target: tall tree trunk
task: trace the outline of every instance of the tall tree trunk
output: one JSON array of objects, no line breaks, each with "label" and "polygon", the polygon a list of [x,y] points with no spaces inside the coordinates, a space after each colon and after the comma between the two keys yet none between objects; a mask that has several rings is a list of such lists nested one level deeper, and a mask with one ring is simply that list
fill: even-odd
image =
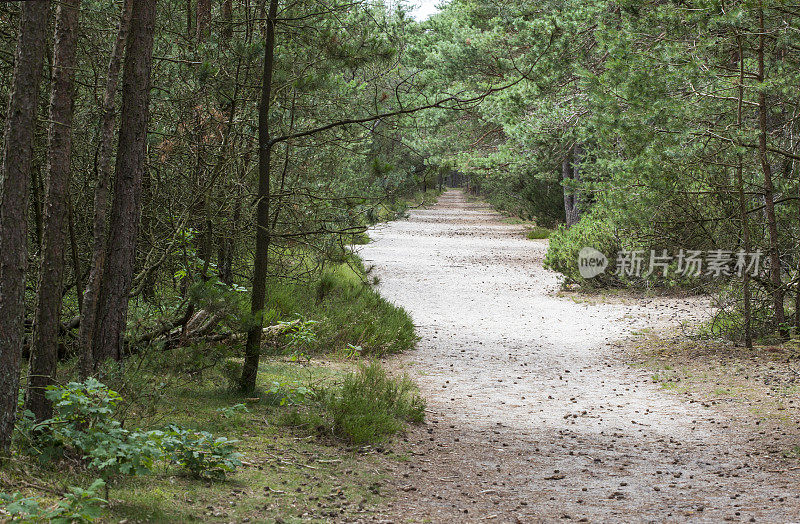
[{"label": "tall tree trunk", "polygon": [[31,169],[31,193],[33,198],[32,207],[34,214],[34,230],[32,233],[33,239],[37,248],[41,247],[42,238],[43,220],[42,216],[43,212],[42,199],[41,194],[44,193],[43,186],[41,183],[41,174],[38,166],[33,165]]},{"label": "tall tree trunk", "polygon": [[151,73],[156,6],[157,0],[134,0],[132,8],[131,20],[124,61],[121,118],[115,170],[114,198],[112,203],[108,244],[98,300],[93,346],[95,366],[100,362],[109,358],[121,359],[128,305],[134,270],[136,243],[141,212],[141,199],[143,172],[146,164],[146,141],[149,118],[150,77]]},{"label": "tall tree trunk", "polygon": [[211,17],[211,0],[198,0],[197,3],[196,19],[197,25],[196,32],[197,30],[196,38],[197,36],[198,43],[203,41],[208,34],[209,24]]},{"label": "tall tree trunk", "polygon": [[[743,175],[743,161],[742,154],[738,152],[736,170],[739,207],[743,243],[742,248],[745,253],[750,253],[751,247],[749,225]],[[745,267],[742,274],[743,307],[745,340],[745,346],[749,349],[753,348],[750,278],[749,274]],[[744,62],[742,40],[741,36],[737,34],[737,43],[739,59],[739,74],[737,116],[737,130],[741,132],[743,117],[744,79]]]},{"label": "tall tree trunk", "polygon": [[579,186],[581,179],[580,167],[583,155],[583,149],[581,143],[576,143],[573,148],[572,159],[572,178],[574,185],[573,192],[572,190],[573,198],[572,225],[576,223],[580,220],[581,192]]},{"label": "tall tree trunk", "polygon": [[103,110],[100,123],[99,141],[94,202],[92,256],[83,302],[79,329],[80,371],[84,378],[90,374],[94,365],[93,339],[96,326],[97,305],[107,245],[108,231],[109,188],[110,184],[116,110],[115,101],[123,55],[130,23],[133,0],[124,0],[117,36],[110,56],[103,102]]},{"label": "tall tree trunk", "polygon": [[[238,228],[240,219],[243,195],[242,184],[236,182],[236,196],[231,224],[228,228],[222,228],[219,243],[218,260],[219,276],[220,280],[229,285],[233,283],[233,262]],[[221,148],[222,154],[215,169],[221,169],[230,159],[235,158],[235,141],[231,139],[238,103],[240,81],[239,80],[242,67],[242,60],[240,56],[237,60],[236,71],[232,80],[235,87],[229,108],[228,121]],[[232,164],[234,171],[239,162],[232,160]]]},{"label": "tall tree trunk", "polygon": [[570,227],[578,221],[579,217],[579,196],[578,191],[573,184],[579,180],[579,156],[581,152],[580,146],[576,144],[571,147],[568,151],[562,162],[562,178],[564,199],[565,217],[565,223],[566,227]]},{"label": "tall tree trunk", "polygon": [[571,177],[570,159],[571,155],[571,149],[569,149],[562,160],[561,172],[562,179],[563,193],[565,217],[565,226],[570,227],[572,203],[572,197],[568,189],[568,182]]},{"label": "tall tree trunk", "polygon": [[219,245],[218,261],[219,273],[219,279],[223,282],[229,285],[233,284],[233,260],[235,256],[236,239],[238,238],[238,230],[241,217],[242,200],[245,198],[240,184],[236,184],[236,194],[233,206],[232,215],[230,219],[230,226],[222,230]]},{"label": "tall tree trunk", "polygon": [[34,333],[26,405],[34,414],[37,421],[51,418],[52,405],[45,395],[45,388],[53,383],[58,360],[58,334],[60,325],[68,208],[67,202],[69,189],[74,99],[74,76],[77,39],[81,0],[62,0],[57,9],[54,42],[53,80],[49,114],[50,124],[49,133],[47,183],[45,197],[43,232],[38,290],[34,318]]},{"label": "tall tree trunk", "polygon": [[222,32],[222,44],[226,47],[230,46],[230,41],[232,37],[233,21],[233,7],[232,0],[223,0],[222,11],[222,17],[224,25]]},{"label": "tall tree trunk", "polygon": [[24,305],[25,275],[27,268],[27,215],[29,199],[33,133],[39,98],[39,89],[45,54],[50,15],[50,2],[23,2],[9,105],[6,120],[0,176],[0,453],[7,456],[14,427],[18,397],[20,362],[24,329]]},{"label": "tall tree trunk", "polygon": [[186,25],[187,37],[191,39],[191,38],[196,31],[196,27],[193,25],[192,18],[192,0],[185,0],[185,7]]},{"label": "tall tree trunk", "polygon": [[[194,207],[194,221],[197,225],[200,232],[197,236],[196,253],[203,262],[201,277],[204,281],[208,279],[208,270],[213,250],[213,229],[210,217],[210,206],[214,191],[214,186],[205,187],[204,181],[208,178],[207,172],[205,144],[209,121],[206,116],[208,100],[206,87],[203,83],[198,89],[195,113],[196,161],[196,179],[199,187],[206,189],[202,199],[199,199]],[[197,43],[201,44],[206,40],[211,13],[211,0],[198,0],[197,6]]]},{"label": "tall tree trunk", "polygon": [[76,297],[78,310],[79,318],[82,310],[83,296],[82,282],[83,274],[80,264],[80,257],[75,230],[74,217],[74,210],[71,195],[67,195],[67,224],[70,243],[70,249],[72,257],[73,271],[75,282]]},{"label": "tall tree trunk", "polygon": [[[760,86],[758,98],[759,131],[758,150],[764,178],[764,188],[765,210],[769,241],[770,279],[773,287],[774,321],[782,337],[787,337],[784,306],[784,292],[782,284],[777,223],[774,204],[774,190],[772,170],[767,151],[767,113],[768,109],[765,90]],[[764,12],[760,1],[758,15],[759,19],[758,72],[758,81],[763,84],[765,77],[764,57],[765,51],[765,35]]]},{"label": "tall tree trunk", "polygon": [[271,87],[274,65],[275,34],[278,0],[270,0],[266,32],[266,40],[259,112],[258,142],[259,146],[259,175],[258,198],[256,216],[256,240],[251,301],[251,312],[256,320],[248,333],[245,352],[245,359],[239,388],[244,392],[252,392],[255,388],[259,361],[262,330],[262,316],[266,298],[266,283],[268,267],[268,254],[270,241],[269,222],[270,170],[272,147],[269,124],[269,117],[272,92]]}]

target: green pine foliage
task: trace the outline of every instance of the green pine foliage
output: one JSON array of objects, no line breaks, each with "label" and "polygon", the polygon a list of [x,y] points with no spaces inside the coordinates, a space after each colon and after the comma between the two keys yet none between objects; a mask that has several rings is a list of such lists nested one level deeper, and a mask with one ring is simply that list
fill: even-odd
[{"label": "green pine foliage", "polygon": [[578,264],[580,250],[586,247],[594,248],[613,262],[621,247],[619,238],[614,227],[610,221],[592,216],[586,216],[570,228],[560,227],[550,235],[548,250],[544,260],[544,267],[562,273],[566,278],[566,283],[576,283],[589,287],[602,287],[614,282],[614,277],[610,273],[602,274],[590,279],[583,278],[580,274]]}]

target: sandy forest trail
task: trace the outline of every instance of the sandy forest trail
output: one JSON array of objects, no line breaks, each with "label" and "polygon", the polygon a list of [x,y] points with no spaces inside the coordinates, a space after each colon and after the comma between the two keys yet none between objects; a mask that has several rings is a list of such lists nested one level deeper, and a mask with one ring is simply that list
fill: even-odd
[{"label": "sandy forest trail", "polygon": [[399,522],[539,522],[565,519],[594,522],[730,521],[785,522],[800,521],[799,472],[775,473],[747,436],[712,411],[683,402],[652,384],[645,373],[629,369],[613,357],[620,340],[639,329],[671,326],[704,314],[699,302],[680,299],[645,299],[623,304],[591,304],[557,296],[558,275],[541,267],[547,243],[525,239],[519,226],[509,225],[483,204],[469,202],[461,191],[450,190],[430,209],[413,211],[409,219],[388,223],[371,232],[374,242],[362,248],[362,257],[381,279],[380,292],[412,313],[421,338],[418,349],[389,362],[418,381],[429,406],[428,421],[408,434],[409,460],[393,466],[392,476],[400,494],[380,517]]}]

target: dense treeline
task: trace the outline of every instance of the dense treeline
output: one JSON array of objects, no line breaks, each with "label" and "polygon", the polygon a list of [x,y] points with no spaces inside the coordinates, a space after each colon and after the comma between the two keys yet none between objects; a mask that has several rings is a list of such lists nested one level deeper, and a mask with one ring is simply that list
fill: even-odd
[{"label": "dense treeline", "polygon": [[25,374],[25,406],[41,421],[53,412],[45,391],[58,375],[58,360],[77,364],[66,369],[82,377],[105,373],[104,364],[150,347],[175,347],[210,338],[239,345],[242,331],[250,332],[240,388],[253,391],[263,326],[281,320],[269,290],[295,282],[316,280],[327,265],[349,263],[348,246],[361,240],[365,227],[402,209],[402,196],[441,185],[441,172],[405,142],[398,128],[399,115],[452,102],[453,97],[422,98],[402,64],[409,37],[419,29],[403,12],[380,3],[149,1],[102,2],[98,1],[4,3],[0,8],[1,92],[6,100],[2,197],[2,263],[0,300],[3,419],[0,437],[6,451],[14,422],[21,372]]},{"label": "dense treeline", "polygon": [[[421,66],[475,91],[499,77],[515,85],[491,97],[470,115],[439,114],[452,133],[432,149],[469,176],[470,188],[485,194],[500,207],[550,226],[556,217],[570,229],[552,236],[548,263],[582,285],[614,283],[712,288],[720,292],[721,321],[728,335],[751,344],[751,334],[785,336],[800,325],[798,274],[800,233],[797,160],[798,62],[798,10],[784,2],[745,1],[651,2],[475,2],[455,0],[429,24],[424,51],[418,53]],[[598,247],[613,261],[620,254],[642,249],[646,274],[650,250],[674,254],[667,279],[626,274],[588,281],[578,274],[577,257],[582,246]],[[699,274],[675,274],[684,261],[677,256],[681,251],[724,252],[726,273],[742,278],[712,278],[707,259]],[[758,254],[761,271],[738,271],[738,252]],[[743,259],[748,268],[754,257]]]}]

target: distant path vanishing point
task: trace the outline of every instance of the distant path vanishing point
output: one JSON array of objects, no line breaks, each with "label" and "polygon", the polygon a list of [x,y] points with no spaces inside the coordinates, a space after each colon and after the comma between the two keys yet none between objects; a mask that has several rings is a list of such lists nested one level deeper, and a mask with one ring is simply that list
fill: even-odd
[{"label": "distant path vanishing point", "polygon": [[422,338],[417,349],[389,361],[389,367],[409,373],[419,384],[430,408],[425,426],[413,428],[407,437],[412,451],[408,461],[395,463],[392,474],[400,495],[379,517],[397,522],[548,522],[557,520],[599,522],[717,522],[721,521],[800,522],[799,472],[771,473],[768,458],[758,455],[747,437],[712,410],[684,402],[652,385],[645,373],[632,370],[612,357],[621,339],[642,328],[660,328],[699,318],[703,310],[698,300],[665,298],[633,300],[623,304],[595,304],[556,295],[559,285],[558,275],[541,267],[547,241],[525,240],[520,227],[507,224],[485,204],[469,202],[462,191],[449,190],[432,209],[411,211],[410,218],[378,226],[370,233],[374,241],[360,250],[367,266],[374,265],[382,294],[410,312]]}]

